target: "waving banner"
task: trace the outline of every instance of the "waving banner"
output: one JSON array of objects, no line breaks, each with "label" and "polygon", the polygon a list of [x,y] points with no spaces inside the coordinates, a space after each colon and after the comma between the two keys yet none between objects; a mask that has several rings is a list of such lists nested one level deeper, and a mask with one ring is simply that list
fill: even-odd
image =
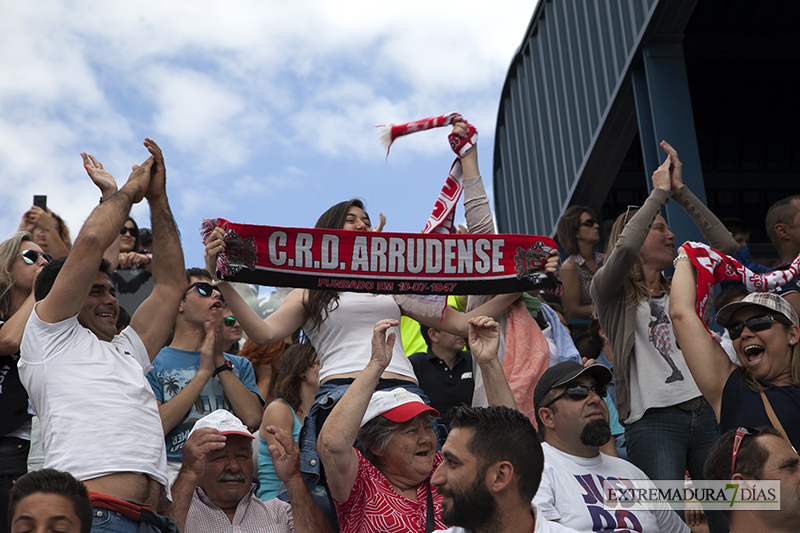
[{"label": "waving banner", "polygon": [[557,249],[555,242],[547,237],[504,234],[500,235],[479,235],[417,234],[276,227],[232,223],[222,219],[204,220],[201,232],[205,239],[218,224],[225,229],[226,252],[218,257],[217,269],[221,279],[261,285],[358,292],[397,294],[496,294],[548,288],[559,283],[555,276],[542,273],[551,250]]}]

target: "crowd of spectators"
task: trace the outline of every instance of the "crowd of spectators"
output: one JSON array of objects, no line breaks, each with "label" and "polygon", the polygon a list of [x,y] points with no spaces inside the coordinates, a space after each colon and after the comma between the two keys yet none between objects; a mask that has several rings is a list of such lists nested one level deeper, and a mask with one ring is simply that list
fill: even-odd
[{"label": "crowd of spectators", "polygon": [[[305,289],[283,290],[266,312],[216,271],[217,257],[227,249],[224,230],[215,228],[205,241],[204,266],[187,268],[168,201],[166,165],[158,144],[146,138],[147,159],[120,185],[93,155],[82,154],[87,173],[101,191],[101,199],[72,242],[66,224],[45,205],[26,210],[19,230],[0,246],[0,531],[184,531],[355,532],[618,531],[737,531],[769,523],[773,531],[798,531],[800,501],[787,494],[782,514],[675,512],[664,505],[653,511],[609,512],[596,497],[604,479],[701,480],[705,474],[713,479],[779,478],[787,493],[798,474],[796,416],[800,415],[800,289],[793,280],[770,292],[751,293],[731,285],[717,300],[716,322],[727,331],[714,337],[695,310],[701,285],[697,269],[659,212],[671,198],[688,212],[712,248],[761,273],[770,269],[754,262],[746,247],[750,229],[740,220],[722,222],[685,187],[678,151],[664,141],[665,161],[652,175],[652,191],[642,207],[630,207],[615,219],[603,254],[599,220],[588,206],[571,206],[558,223],[557,238],[566,258],[561,267],[563,297],[538,292],[476,296],[460,299],[461,310],[408,297]],[[481,235],[495,232],[474,148],[461,155],[467,232]],[[768,232],[786,270],[800,250],[800,196],[775,203],[767,215]],[[338,202],[318,218],[315,228],[381,232],[385,217],[374,227],[362,201]],[[145,199],[150,203],[150,228],[141,228],[130,216],[131,206]],[[561,260],[554,250],[542,270],[555,275]],[[44,469],[28,471],[28,458],[42,455]],[[573,337],[568,318],[588,321]],[[452,135],[466,137],[467,124],[456,121]],[[117,301],[123,294],[135,294],[126,312]],[[401,331],[401,316],[418,321]]]}]

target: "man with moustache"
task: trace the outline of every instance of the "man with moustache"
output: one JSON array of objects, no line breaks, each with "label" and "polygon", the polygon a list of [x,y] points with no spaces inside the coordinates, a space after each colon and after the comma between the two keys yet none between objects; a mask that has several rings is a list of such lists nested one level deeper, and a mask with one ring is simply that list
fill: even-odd
[{"label": "man with moustache", "polygon": [[183,459],[179,475],[172,487],[173,505],[168,513],[183,532],[200,533],[216,533],[226,531],[242,533],[330,533],[330,528],[305,485],[300,473],[300,450],[288,432],[268,425],[267,429],[285,450],[282,454],[277,446],[269,446],[277,476],[286,486],[291,504],[274,498],[263,502],[255,494],[256,485],[253,480],[252,442],[254,437],[243,423],[230,412],[219,409],[197,421],[182,449]]},{"label": "man with moustache", "polygon": [[442,450],[443,459],[430,480],[442,497],[442,520],[451,527],[446,533],[519,533],[574,532],[574,530],[546,520],[531,501],[538,488],[543,468],[543,453],[534,428],[529,419],[517,410],[502,406],[479,408],[461,406],[454,408],[450,434]]},{"label": "man with moustache", "polygon": [[545,460],[541,484],[533,501],[541,510],[544,517],[581,532],[612,531],[689,532],[689,528],[665,502],[661,510],[605,509],[601,498],[604,480],[613,478],[621,480],[646,480],[647,476],[638,468],[626,461],[600,453],[600,447],[611,438],[607,407],[603,399],[606,394],[605,387],[611,380],[612,374],[605,366],[598,364],[583,365],[569,361],[551,367],[543,374],[534,391],[534,403]]}]

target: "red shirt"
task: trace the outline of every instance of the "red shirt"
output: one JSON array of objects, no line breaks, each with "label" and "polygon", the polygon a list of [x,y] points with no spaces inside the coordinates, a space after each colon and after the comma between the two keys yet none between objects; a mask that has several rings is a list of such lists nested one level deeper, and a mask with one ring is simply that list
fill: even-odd
[{"label": "red shirt", "polygon": [[[379,470],[357,450],[359,463],[356,480],[347,501],[341,503],[334,501],[337,509],[338,521],[341,533],[394,533],[425,532],[427,517],[427,488],[430,478],[417,486],[417,501],[407,498],[398,493]],[[435,487],[431,486],[434,505],[436,529],[446,529],[441,519],[441,504],[442,496],[438,494]],[[442,461],[442,453],[436,453],[431,474]]]}]

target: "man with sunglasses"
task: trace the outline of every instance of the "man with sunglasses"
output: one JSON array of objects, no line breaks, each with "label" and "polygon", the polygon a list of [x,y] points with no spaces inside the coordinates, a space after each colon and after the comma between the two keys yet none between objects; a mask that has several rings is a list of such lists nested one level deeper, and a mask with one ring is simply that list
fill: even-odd
[{"label": "man with sunglasses", "polygon": [[223,314],[225,305],[218,288],[214,285],[208,271],[200,268],[186,269],[187,288],[175,319],[173,339],[169,346],[163,348],[153,362],[153,370],[146,376],[156,396],[165,435],[170,481],[174,481],[181,467],[183,445],[196,421],[211,412],[222,409],[232,412],[249,427],[254,430],[260,426],[263,401],[258,390],[252,365],[246,358],[224,353],[225,345]]},{"label": "man with sunglasses", "polygon": [[[135,166],[127,182],[118,192],[106,195],[86,220],[68,257],[54,260],[42,269],[33,287],[37,303],[26,326],[21,349],[20,374],[42,425],[45,467],[70,472],[87,486],[93,505],[93,527],[113,531],[137,530],[141,520],[158,515],[136,512],[144,508],[161,509],[168,503],[169,488],[162,428],[155,399],[145,377],[151,363],[167,339],[185,288],[183,255],[177,229],[170,210],[166,190],[166,172],[160,148],[149,138],[143,143],[152,156],[140,166]],[[127,327],[117,336],[116,325],[119,309],[110,277],[110,265],[102,256],[115,241],[132,205],[144,199],[148,200],[154,237],[153,291],[140,306]],[[175,527],[168,519],[158,517],[159,528]]]},{"label": "man with sunglasses", "polygon": [[775,429],[768,426],[763,426],[758,428],[742,427],[725,432],[710,450],[704,469],[705,478],[709,480],[780,480],[780,510],[742,509],[723,511],[731,533],[753,533],[758,532],[783,533],[797,533],[800,529],[800,457]]},{"label": "man with sunglasses", "polygon": [[603,399],[606,395],[605,387],[611,380],[611,372],[604,366],[596,363],[585,366],[568,360],[549,368],[542,376],[534,390],[536,417],[545,458],[544,470],[541,483],[533,501],[541,510],[544,517],[581,532],[608,531],[685,532],[690,530],[676,513],[665,504],[661,510],[607,510],[599,498],[603,491],[602,481],[608,478],[646,480],[647,476],[639,469],[627,461],[601,453],[600,448],[611,440],[607,407]]}]

